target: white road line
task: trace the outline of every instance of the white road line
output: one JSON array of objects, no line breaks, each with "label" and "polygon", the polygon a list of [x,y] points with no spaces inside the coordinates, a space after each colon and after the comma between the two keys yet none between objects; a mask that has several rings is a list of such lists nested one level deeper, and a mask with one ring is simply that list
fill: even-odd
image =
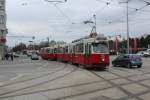
[{"label": "white road line", "polygon": [[15,77],[10,79],[12,81],[20,78],[24,76],[26,74],[20,74]]}]

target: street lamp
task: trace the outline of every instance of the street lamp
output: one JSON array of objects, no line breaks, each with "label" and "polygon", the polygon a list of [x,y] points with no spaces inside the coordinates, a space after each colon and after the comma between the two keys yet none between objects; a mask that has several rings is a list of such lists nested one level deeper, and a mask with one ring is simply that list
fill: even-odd
[{"label": "street lamp", "polygon": [[31,46],[32,45],[30,44],[34,42],[30,40],[30,41],[27,42],[31,43],[29,44],[30,46],[30,50],[34,48]]}]

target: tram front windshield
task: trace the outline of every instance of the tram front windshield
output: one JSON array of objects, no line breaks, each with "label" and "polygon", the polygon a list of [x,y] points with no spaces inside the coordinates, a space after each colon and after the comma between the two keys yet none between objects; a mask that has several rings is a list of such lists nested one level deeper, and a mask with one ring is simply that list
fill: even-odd
[{"label": "tram front windshield", "polygon": [[109,50],[106,44],[96,43],[91,44],[93,45],[93,52],[98,53],[109,53]]}]

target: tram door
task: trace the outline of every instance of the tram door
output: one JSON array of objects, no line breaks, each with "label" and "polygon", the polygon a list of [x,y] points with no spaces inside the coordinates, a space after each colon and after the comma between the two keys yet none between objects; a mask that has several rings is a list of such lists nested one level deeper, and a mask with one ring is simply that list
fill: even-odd
[{"label": "tram door", "polygon": [[89,43],[85,44],[85,63],[86,65],[90,64],[91,60],[90,62],[91,54],[91,45],[92,44]]}]

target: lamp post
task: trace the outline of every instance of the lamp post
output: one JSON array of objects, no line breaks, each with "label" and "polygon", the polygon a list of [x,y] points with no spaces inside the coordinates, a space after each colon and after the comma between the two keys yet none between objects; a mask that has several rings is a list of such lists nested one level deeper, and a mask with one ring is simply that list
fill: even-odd
[{"label": "lamp post", "polygon": [[129,55],[130,51],[130,47],[129,34],[129,16],[128,9],[129,11],[128,6],[129,1],[130,1],[132,0],[128,0],[125,2],[118,2],[121,3],[126,3],[126,17],[127,25],[126,23],[127,34],[126,32],[127,36],[127,52]]},{"label": "lamp post", "polygon": [[50,46],[50,39],[51,38],[47,37],[48,46]]},{"label": "lamp post", "polygon": [[29,41],[30,45],[29,43],[30,47],[30,50],[34,48],[32,46],[31,48],[31,43],[33,43],[33,41]]},{"label": "lamp post", "polygon": [[128,8],[128,2],[129,2],[128,0],[126,4],[127,14],[127,52],[129,55],[130,51],[130,47],[129,34],[129,21]]}]

